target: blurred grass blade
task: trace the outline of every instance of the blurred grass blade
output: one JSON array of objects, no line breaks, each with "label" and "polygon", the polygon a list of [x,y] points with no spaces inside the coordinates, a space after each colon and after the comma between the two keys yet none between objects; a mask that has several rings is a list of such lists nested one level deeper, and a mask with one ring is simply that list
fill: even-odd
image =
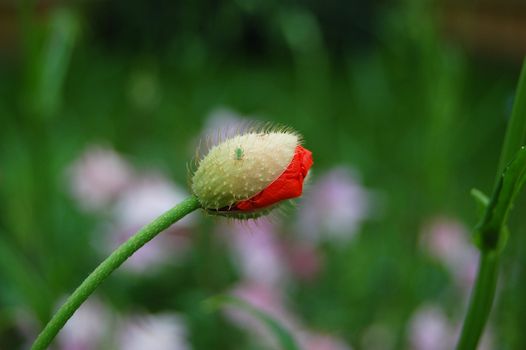
[{"label": "blurred grass blade", "polygon": [[276,320],[266,313],[249,304],[249,303],[237,297],[225,295],[220,296],[214,297],[205,301],[205,305],[208,309],[215,310],[227,306],[237,307],[251,315],[266,326],[266,327],[275,337],[283,350],[301,350],[290,331],[288,330]]},{"label": "blurred grass blade", "polygon": [[50,28],[41,53],[42,60],[35,69],[35,86],[33,87],[34,95],[34,106],[35,110],[41,117],[48,118],[55,114],[60,106],[62,97],[61,93],[68,68],[74,45],[78,32],[79,25],[76,15],[70,10],[62,9],[54,12],[50,20]]},{"label": "blurred grass blade", "polygon": [[20,298],[20,304],[30,306],[32,310],[36,314],[40,321],[44,321],[48,318],[50,310],[52,306],[51,301],[46,285],[39,274],[33,269],[25,258],[12,247],[3,236],[6,234],[0,230],[0,274],[2,277],[2,283],[4,287],[7,287],[9,292],[14,292],[14,294]]}]

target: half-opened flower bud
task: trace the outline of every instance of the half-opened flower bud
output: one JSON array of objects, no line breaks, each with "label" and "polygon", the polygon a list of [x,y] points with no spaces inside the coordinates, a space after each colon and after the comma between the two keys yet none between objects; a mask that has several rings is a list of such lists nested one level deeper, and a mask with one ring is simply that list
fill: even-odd
[{"label": "half-opened flower bud", "polygon": [[204,209],[211,213],[222,215],[238,217],[255,217],[265,214],[282,201],[288,199],[298,197],[302,194],[303,182],[313,162],[311,152],[301,146],[299,134],[286,130],[267,130],[265,131],[252,131],[229,138],[215,146],[200,160],[192,179],[192,189]]}]

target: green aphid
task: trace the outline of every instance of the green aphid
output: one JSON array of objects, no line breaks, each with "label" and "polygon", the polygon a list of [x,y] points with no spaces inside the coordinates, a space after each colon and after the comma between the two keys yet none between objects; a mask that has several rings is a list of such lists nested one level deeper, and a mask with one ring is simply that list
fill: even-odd
[{"label": "green aphid", "polygon": [[242,148],[241,147],[237,147],[235,150],[235,159],[238,160],[242,160],[244,156],[244,152]]}]

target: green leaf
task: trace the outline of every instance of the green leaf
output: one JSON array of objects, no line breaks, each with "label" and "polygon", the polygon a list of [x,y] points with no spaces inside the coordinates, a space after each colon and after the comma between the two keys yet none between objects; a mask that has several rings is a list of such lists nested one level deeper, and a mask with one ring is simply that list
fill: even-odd
[{"label": "green leaf", "polygon": [[481,249],[491,251],[503,248],[504,230],[515,199],[526,181],[526,148],[522,147],[514,158],[508,165],[500,177],[491,199],[487,207],[481,223],[478,227],[476,241]]},{"label": "green leaf", "polygon": [[506,165],[511,159],[516,151],[518,149],[525,144],[526,140],[526,59],[524,59],[514,99],[514,102],[511,116],[504,142],[500,159],[500,162],[497,175],[503,172]]},{"label": "green leaf", "polygon": [[207,309],[213,311],[225,306],[232,306],[237,307],[251,315],[264,324],[267,328],[275,337],[283,350],[301,350],[290,331],[285,328],[280,322],[276,320],[266,313],[258,309],[242,299],[233,296],[225,295],[220,295],[206,300],[204,304]]},{"label": "green leaf", "polygon": [[475,188],[473,188],[470,192],[470,193],[475,200],[476,203],[478,208],[479,213],[482,217],[490,201],[489,197],[486,194],[479,190]]}]

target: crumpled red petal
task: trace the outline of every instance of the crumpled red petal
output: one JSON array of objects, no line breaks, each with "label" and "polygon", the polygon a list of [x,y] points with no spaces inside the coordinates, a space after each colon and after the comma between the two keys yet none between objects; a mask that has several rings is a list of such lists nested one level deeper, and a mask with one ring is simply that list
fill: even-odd
[{"label": "crumpled red petal", "polygon": [[301,196],[303,188],[303,183],[306,176],[313,163],[311,152],[301,146],[296,146],[295,153],[293,159],[285,171],[273,182],[270,185],[250,199],[236,203],[234,210],[245,211],[250,211],[267,207],[280,201]]}]

